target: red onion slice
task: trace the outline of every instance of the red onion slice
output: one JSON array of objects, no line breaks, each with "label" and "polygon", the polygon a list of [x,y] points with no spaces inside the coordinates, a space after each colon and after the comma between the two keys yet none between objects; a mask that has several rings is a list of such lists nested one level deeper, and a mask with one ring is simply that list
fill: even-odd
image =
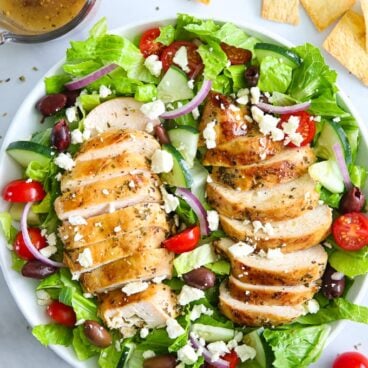
[{"label": "red onion slice", "polygon": [[339,143],[335,143],[333,146],[333,150],[335,154],[336,160],[343,178],[344,183],[347,190],[349,190],[353,187],[348,170],[345,159],[344,154],[341,147]]},{"label": "red onion slice", "polygon": [[81,89],[97,80],[105,75],[109,73],[118,67],[118,65],[114,63],[111,63],[87,75],[69,82],[64,85],[69,91]]},{"label": "red onion slice", "polygon": [[308,110],[311,105],[311,101],[306,101],[308,102],[305,102],[289,106],[276,106],[266,103],[261,102],[255,105],[258,107],[258,108],[265,112],[269,113],[280,114],[280,115],[285,114],[290,114],[302,111]]},{"label": "red onion slice", "polygon": [[160,117],[164,119],[174,119],[183,115],[190,113],[204,101],[211,89],[212,83],[210,80],[205,80],[202,85],[201,89],[200,89],[195,97],[189,102],[183,106],[175,110],[163,113]]},{"label": "red onion slice", "polygon": [[54,261],[42,255],[33,244],[28,232],[27,221],[27,217],[30,209],[33,203],[34,202],[29,202],[25,205],[21,218],[21,229],[24,242],[27,248],[35,258],[44,263],[51,266],[56,267],[64,267],[66,266],[62,263]]},{"label": "red onion slice", "polygon": [[175,192],[176,195],[185,200],[188,204],[193,210],[197,216],[199,221],[200,226],[201,234],[206,236],[209,235],[210,231],[207,218],[207,213],[203,206],[199,200],[190,190],[183,188],[177,188]]}]

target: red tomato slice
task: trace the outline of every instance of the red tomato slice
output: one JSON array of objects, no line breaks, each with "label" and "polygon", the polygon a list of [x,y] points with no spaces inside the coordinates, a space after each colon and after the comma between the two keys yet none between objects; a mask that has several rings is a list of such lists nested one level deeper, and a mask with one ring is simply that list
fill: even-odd
[{"label": "red tomato slice", "polygon": [[74,327],[76,322],[76,315],[72,307],[66,305],[56,300],[55,300],[47,307],[46,311],[49,317],[54,321],[59,324],[69,327]]},{"label": "red tomato slice", "polygon": [[189,70],[187,73],[190,78],[194,78],[201,72],[203,68],[203,64],[200,56],[197,51],[197,47],[194,43],[186,41],[176,41],[164,49],[161,55],[161,59],[163,66],[164,71],[167,71],[173,63],[173,59],[176,53],[180,47],[184,46],[187,50],[188,62],[188,66]]},{"label": "red tomato slice", "polygon": [[[22,232],[18,232],[15,239],[14,246],[14,250],[19,257],[25,260],[34,260],[34,257],[28,249],[26,245],[23,237]],[[38,228],[28,228],[28,232],[33,245],[39,250],[47,246],[47,242],[45,238],[41,234],[41,230]]]},{"label": "red tomato slice", "polygon": [[[223,356],[220,358],[226,361],[229,362],[229,368],[236,368],[239,362],[239,358],[235,351],[231,351],[231,352],[226,354]],[[210,364],[206,364],[205,367],[208,368],[215,368],[215,366]]]},{"label": "red tomato slice", "polygon": [[146,58],[151,55],[160,55],[165,46],[164,45],[160,43],[155,41],[158,36],[160,35],[160,31],[159,28],[153,28],[145,31],[142,35],[139,45],[140,50],[144,57]]},{"label": "red tomato slice", "polygon": [[[290,114],[284,114],[280,116],[281,120],[281,124],[288,121],[291,116],[294,116],[299,117],[300,120],[298,130],[297,128],[297,133],[301,134],[303,138],[303,140],[300,145],[300,146],[304,146],[312,142],[316,132],[316,126],[314,121],[311,117],[310,114],[304,111],[300,111],[302,112],[298,112]],[[297,146],[292,143],[290,143],[286,146],[292,147],[296,147]]]},{"label": "red tomato slice", "polygon": [[357,352],[345,352],[337,357],[335,361],[334,360],[333,368],[368,368],[368,358],[363,355]]},{"label": "red tomato slice", "polygon": [[3,190],[2,194],[3,200],[10,202],[18,202],[23,203],[40,201],[44,198],[46,194],[41,183],[36,181],[23,180],[21,179],[19,180],[15,180],[7,184]]},{"label": "red tomato slice", "polygon": [[192,226],[179,233],[168,239],[163,242],[163,246],[169,250],[175,252],[173,253],[179,254],[193,250],[196,246],[201,238],[201,235],[199,226]]},{"label": "red tomato slice", "polygon": [[251,60],[252,59],[252,55],[251,51],[240,48],[226,44],[227,43],[221,43],[221,47],[224,52],[226,53],[227,57],[233,66],[234,65],[240,65],[245,64]]},{"label": "red tomato slice", "polygon": [[364,214],[356,212],[345,214],[339,217],[333,222],[332,229],[332,233],[336,243],[345,250],[351,251],[355,251],[360,249],[367,245],[368,245],[368,218]]}]

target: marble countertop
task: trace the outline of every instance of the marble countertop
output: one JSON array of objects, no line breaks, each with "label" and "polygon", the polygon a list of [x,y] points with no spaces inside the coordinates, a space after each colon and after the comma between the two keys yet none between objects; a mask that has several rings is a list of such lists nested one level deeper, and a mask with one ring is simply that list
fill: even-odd
[{"label": "marble countertop", "polygon": [[[281,35],[297,45],[307,41],[320,46],[329,32],[318,33],[302,9],[302,23],[297,27],[269,22],[260,18],[261,0],[213,0],[209,7],[190,0],[136,0],[132,1],[112,0],[102,0],[93,20],[106,16],[111,29],[129,23],[145,20],[172,17],[179,12],[193,13],[205,17],[222,18],[236,22],[247,22],[261,26]],[[0,47],[0,143],[19,106],[35,84],[49,68],[62,58],[69,41],[73,39],[82,39],[87,33],[87,27],[74,31],[60,39],[45,44],[33,45],[7,44]],[[65,368],[69,366],[49,349],[42,347],[32,336],[26,321],[19,311],[11,296],[0,272],[0,367],[15,368],[46,367]],[[335,356],[343,351],[356,350],[368,354],[368,326],[346,322],[341,333],[323,354],[319,362],[313,366],[319,368],[330,367]],[[368,122],[368,110],[366,106],[368,99],[368,89],[330,57],[326,54],[327,62],[339,72],[339,84],[351,99],[361,115],[364,121]],[[363,302],[368,306],[368,295]],[[27,124],[26,116],[23,124]]]}]

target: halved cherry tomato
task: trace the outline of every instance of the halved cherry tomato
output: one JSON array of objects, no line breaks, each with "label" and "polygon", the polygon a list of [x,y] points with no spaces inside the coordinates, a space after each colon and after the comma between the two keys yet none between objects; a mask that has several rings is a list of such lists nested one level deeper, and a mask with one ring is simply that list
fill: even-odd
[{"label": "halved cherry tomato", "polygon": [[[303,140],[299,146],[304,146],[310,143],[313,139],[315,135],[316,131],[316,127],[315,123],[310,114],[304,111],[300,111],[302,112],[298,112],[290,114],[284,114],[280,116],[281,120],[280,124],[282,127],[282,123],[287,122],[291,116],[299,117],[299,126],[295,132],[302,134]],[[289,143],[288,146],[291,147],[297,147],[293,143]]]},{"label": "halved cherry tomato", "polygon": [[43,199],[46,194],[42,185],[40,182],[20,179],[21,180],[15,180],[7,184],[3,190],[2,196],[5,201],[12,202],[16,202],[23,203],[39,201]]},{"label": "halved cherry tomato", "polygon": [[368,368],[368,358],[363,355],[357,352],[345,352],[337,357],[333,364],[333,368]]},{"label": "halved cherry tomato", "polygon": [[[22,232],[18,232],[15,239],[14,246],[14,250],[19,257],[25,260],[33,260],[36,258],[32,254],[28,249],[26,245],[23,237]],[[47,242],[44,236],[41,235],[41,230],[38,228],[28,228],[28,232],[33,245],[39,250],[47,246]]]},{"label": "halved cherry tomato", "polygon": [[[239,362],[239,358],[235,351],[230,351],[232,352],[228,353],[223,356],[220,358],[226,361],[229,362],[229,368],[236,368]],[[214,368],[216,367],[210,364],[206,364],[205,367],[208,368]]]},{"label": "halved cherry tomato", "polygon": [[226,44],[227,43],[221,43],[221,47],[224,52],[226,53],[227,57],[232,65],[240,65],[244,64],[248,62],[252,59],[252,55],[251,51]]},{"label": "halved cherry tomato", "polygon": [[160,55],[162,51],[165,47],[164,45],[160,43],[155,41],[158,36],[160,35],[160,31],[159,28],[153,28],[145,31],[142,35],[139,45],[140,50],[144,57],[146,58],[151,55],[156,55],[160,56]]},{"label": "halved cherry tomato", "polygon": [[351,251],[355,251],[360,249],[367,245],[368,245],[368,218],[364,214],[356,212],[345,214],[339,217],[333,222],[332,229],[332,233],[335,241],[339,246],[345,250]]},{"label": "halved cherry tomato", "polygon": [[74,327],[76,322],[76,315],[72,307],[71,307],[60,302],[56,300],[55,300],[47,307],[46,311],[49,317],[54,321],[59,324],[69,327]]},{"label": "halved cherry tomato", "polygon": [[187,41],[176,41],[164,49],[161,55],[161,59],[163,66],[164,71],[167,71],[173,63],[173,59],[176,53],[180,47],[184,46],[187,50],[188,62],[188,66],[189,70],[187,73],[191,78],[195,78],[199,74],[203,67],[202,59],[201,58],[197,51],[197,47],[194,43]]},{"label": "halved cherry tomato", "polygon": [[193,250],[201,239],[201,235],[199,226],[192,226],[164,241],[163,246],[169,250],[175,252],[173,253],[179,254]]}]

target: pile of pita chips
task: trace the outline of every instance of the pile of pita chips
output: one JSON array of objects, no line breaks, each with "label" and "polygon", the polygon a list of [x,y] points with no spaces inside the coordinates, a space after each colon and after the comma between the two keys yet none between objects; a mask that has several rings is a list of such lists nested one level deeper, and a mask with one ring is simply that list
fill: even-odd
[{"label": "pile of pita chips", "polygon": [[299,0],[263,0],[262,13],[262,17],[266,19],[278,22],[284,23],[288,23],[294,25],[298,25],[300,20],[299,15]]}]

